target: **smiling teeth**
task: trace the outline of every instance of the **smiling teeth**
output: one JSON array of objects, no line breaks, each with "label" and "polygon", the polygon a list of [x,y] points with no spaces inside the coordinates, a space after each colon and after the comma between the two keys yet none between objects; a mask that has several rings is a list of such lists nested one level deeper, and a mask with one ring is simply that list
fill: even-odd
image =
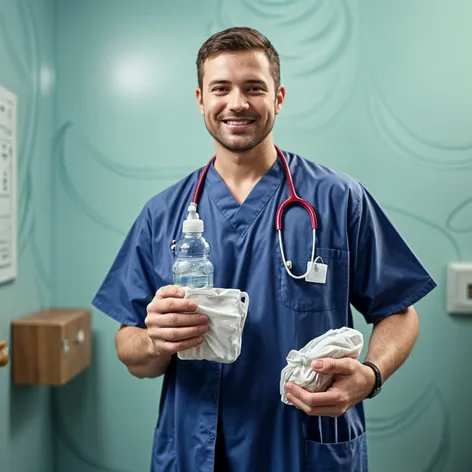
[{"label": "smiling teeth", "polygon": [[246,125],[251,123],[251,120],[247,120],[243,121],[239,120],[240,121],[227,121],[227,124],[232,125]]}]

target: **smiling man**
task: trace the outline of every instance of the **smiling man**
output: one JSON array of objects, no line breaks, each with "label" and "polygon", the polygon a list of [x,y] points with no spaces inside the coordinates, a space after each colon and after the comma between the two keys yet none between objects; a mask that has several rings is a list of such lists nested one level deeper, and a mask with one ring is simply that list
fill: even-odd
[{"label": "smiling man", "polygon": [[269,153],[273,155],[273,147],[267,138],[271,132],[274,125],[275,117],[281,110],[286,90],[273,80],[270,61],[264,51],[254,50],[242,51],[217,55],[208,60],[202,58],[212,53],[204,48],[200,52],[200,56],[198,69],[199,85],[197,92],[197,99],[208,130],[215,140],[217,148],[240,153],[251,151],[265,141],[269,148]]},{"label": "smiling man", "polygon": [[[200,344],[208,328],[208,316],[198,314],[198,305],[184,297],[183,289],[172,285],[170,241],[180,235],[181,225],[203,169],[197,171],[148,201],[131,229],[115,261],[94,300],[94,305],[121,323],[116,338],[117,355],[132,374],[142,379],[165,375],[154,441],[152,472],[184,472],[300,472],[305,471],[364,472],[368,471],[363,401],[378,394],[384,382],[404,363],[418,337],[418,317],[413,305],[435,287],[434,282],[371,195],[356,180],[288,151],[277,152],[271,131],[285,101],[285,88],[281,85],[279,56],[267,38],[251,28],[232,28],[213,35],[202,45],[197,58],[198,87],[195,95],[209,134],[213,137],[216,157],[203,183],[198,210],[205,223],[205,236],[211,245],[216,287],[235,288],[248,292],[251,301],[244,330],[240,357],[232,364],[178,359],[176,353]],[[353,325],[352,305],[373,325],[366,359],[322,359],[311,367],[316,372],[333,374],[333,382],[326,391],[313,393],[290,383],[286,385],[288,404],[281,401],[279,383],[288,352],[333,329]],[[288,195],[288,175],[283,167],[286,160],[298,194],[315,209],[318,221],[315,255],[327,266],[326,278],[315,283],[291,276],[286,269],[275,226],[276,211]],[[312,227],[304,209],[294,206],[284,215],[284,244],[294,274],[304,274],[312,249]]]}]

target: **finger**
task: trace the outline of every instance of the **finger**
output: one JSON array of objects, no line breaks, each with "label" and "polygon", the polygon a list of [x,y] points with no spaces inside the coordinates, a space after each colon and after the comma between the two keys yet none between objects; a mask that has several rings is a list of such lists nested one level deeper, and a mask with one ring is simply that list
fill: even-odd
[{"label": "finger", "polygon": [[162,299],[170,297],[177,298],[182,298],[185,296],[185,292],[183,288],[176,285],[169,285],[167,286],[162,287],[156,292],[156,296],[158,299]]},{"label": "finger", "polygon": [[311,407],[332,406],[343,405],[346,401],[346,397],[344,393],[338,389],[333,388],[328,390],[325,392],[311,392],[299,386],[289,382],[286,386],[287,392],[290,392],[294,396],[307,405]]},{"label": "finger", "polygon": [[171,298],[167,298],[163,299],[155,298],[147,307],[147,311],[153,313],[173,313],[177,312],[186,313],[191,313],[196,311],[198,306],[194,300],[186,299]]},{"label": "finger", "polygon": [[318,407],[312,408],[311,416],[323,416],[335,418],[341,416],[346,412],[348,408],[346,407],[338,406],[335,406],[331,407]]},{"label": "finger", "polygon": [[171,327],[189,327],[202,325],[208,323],[208,315],[184,313],[186,314],[176,313],[168,313],[170,314],[156,315],[148,315],[146,324],[149,326],[156,327],[164,328]]},{"label": "finger", "polygon": [[290,393],[287,393],[286,397],[289,402],[290,402],[299,409],[303,411],[309,415],[312,415],[312,412],[313,408],[305,403],[297,397]]},{"label": "finger", "polygon": [[203,342],[203,336],[199,336],[191,339],[177,342],[163,341],[155,343],[156,349],[159,351],[163,351],[169,354],[173,354],[184,351],[191,348],[195,347],[199,345]]},{"label": "finger", "polygon": [[328,358],[326,359],[319,359],[312,362],[312,370],[316,372],[323,373],[336,373],[344,375],[348,375],[354,373],[358,361],[351,358],[347,358],[337,359]]},{"label": "finger", "polygon": [[288,393],[286,397],[291,403],[299,409],[303,411],[307,414],[311,416],[319,416],[336,417],[340,416],[346,412],[346,408],[338,406],[324,407],[312,407],[306,404],[292,394]]},{"label": "finger", "polygon": [[190,339],[196,337],[200,336],[208,331],[208,325],[201,325],[201,326],[186,328],[188,327],[176,328],[161,328],[157,330],[150,330],[148,335],[152,338],[158,337],[159,339],[167,341],[177,342]]}]

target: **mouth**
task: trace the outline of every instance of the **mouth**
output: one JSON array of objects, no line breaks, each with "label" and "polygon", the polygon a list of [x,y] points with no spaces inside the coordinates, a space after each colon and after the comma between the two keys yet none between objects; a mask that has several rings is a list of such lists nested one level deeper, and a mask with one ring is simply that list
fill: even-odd
[{"label": "mouth", "polygon": [[250,127],[257,120],[251,119],[229,119],[225,120],[222,120],[225,125],[231,130],[244,130]]}]

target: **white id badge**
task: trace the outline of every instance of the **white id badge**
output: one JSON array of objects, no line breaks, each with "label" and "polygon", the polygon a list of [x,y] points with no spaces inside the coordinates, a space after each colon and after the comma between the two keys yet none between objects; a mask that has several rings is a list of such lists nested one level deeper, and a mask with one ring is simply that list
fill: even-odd
[{"label": "white id badge", "polygon": [[309,273],[305,278],[306,282],[325,284],[327,275],[327,264],[321,263],[315,261],[310,271],[311,260],[307,262],[307,272],[309,269]]}]

